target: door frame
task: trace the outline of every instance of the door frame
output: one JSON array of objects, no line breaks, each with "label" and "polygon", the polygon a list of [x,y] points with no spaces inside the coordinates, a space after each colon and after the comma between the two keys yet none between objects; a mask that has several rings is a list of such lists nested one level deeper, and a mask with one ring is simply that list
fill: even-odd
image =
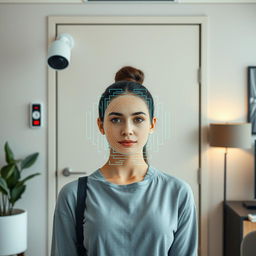
[{"label": "door frame", "polygon": [[[199,93],[199,154],[198,152],[199,160],[198,180],[199,188],[199,210],[198,214],[199,240],[199,255],[204,256],[208,255],[208,169],[208,160],[207,153],[208,149],[207,134],[207,127],[210,125],[207,117],[207,69],[207,16],[118,16],[48,16],[48,45],[56,38],[59,25],[76,24],[161,24],[184,25],[199,25],[199,63],[200,69],[198,73]],[[48,190],[48,209],[47,213],[48,225],[47,239],[48,255],[50,255],[52,232],[53,217],[57,195],[57,169],[58,171],[57,161],[57,91],[58,71],[48,68]],[[54,199],[52,195],[55,195]]]}]

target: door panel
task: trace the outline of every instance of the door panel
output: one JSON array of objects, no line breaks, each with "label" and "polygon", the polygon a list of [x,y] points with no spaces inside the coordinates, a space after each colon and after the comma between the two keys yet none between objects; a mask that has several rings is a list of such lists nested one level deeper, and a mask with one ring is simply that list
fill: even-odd
[{"label": "door panel", "polygon": [[155,115],[157,119],[156,130],[150,137],[147,147],[149,163],[153,166],[165,172],[185,180],[190,184],[194,193],[197,209],[199,204],[199,186],[197,180],[197,172],[199,165],[199,86],[197,77],[200,57],[199,36],[199,25],[149,24],[67,24],[57,26],[58,33],[68,33],[73,36],[75,43],[72,53],[70,66],[65,70],[58,72],[57,79],[57,192],[65,184],[79,177],[79,175],[63,176],[62,172],[64,168],[69,167],[74,171],[84,171],[88,175],[103,165],[107,160],[109,153],[105,137],[99,132],[96,120],[98,116],[98,103],[101,95],[107,86],[113,83],[115,74],[122,66],[129,65],[139,68],[145,73],[144,85],[150,90],[155,102]]}]

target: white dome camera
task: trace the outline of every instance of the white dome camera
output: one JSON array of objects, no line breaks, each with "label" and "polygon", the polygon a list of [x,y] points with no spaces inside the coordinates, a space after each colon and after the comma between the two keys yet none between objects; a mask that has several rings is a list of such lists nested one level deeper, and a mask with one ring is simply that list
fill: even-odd
[{"label": "white dome camera", "polygon": [[47,59],[48,61],[48,65],[52,68],[56,70],[62,70],[69,66],[71,54],[71,50],[74,46],[74,41],[71,35],[65,33],[59,35],[56,40],[52,42],[48,50],[48,55]]}]

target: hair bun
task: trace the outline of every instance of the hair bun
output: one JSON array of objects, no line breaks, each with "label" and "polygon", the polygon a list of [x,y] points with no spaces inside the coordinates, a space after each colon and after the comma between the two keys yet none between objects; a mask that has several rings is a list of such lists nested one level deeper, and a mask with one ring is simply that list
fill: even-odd
[{"label": "hair bun", "polygon": [[130,81],[135,82],[141,84],[143,83],[144,79],[144,75],[143,71],[142,71],[131,66],[124,66],[116,73],[115,78],[115,82],[126,80],[126,81]]}]

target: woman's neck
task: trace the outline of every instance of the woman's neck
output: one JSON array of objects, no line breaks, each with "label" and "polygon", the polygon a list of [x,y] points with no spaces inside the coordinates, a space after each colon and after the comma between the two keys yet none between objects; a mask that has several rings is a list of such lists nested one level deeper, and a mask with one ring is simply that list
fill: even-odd
[{"label": "woman's neck", "polygon": [[105,165],[100,168],[105,178],[118,180],[121,182],[125,182],[133,180],[139,180],[143,179],[146,174],[148,169],[148,165],[145,161],[143,157],[143,152],[127,154],[122,154],[118,152],[114,152],[111,148],[109,158]]},{"label": "woman's neck", "polygon": [[119,164],[108,161],[104,166],[100,168],[105,178],[112,179],[120,180],[120,181],[124,182],[132,180],[139,180],[143,178],[146,174],[148,169],[148,165],[145,161],[140,164],[130,164],[128,165],[127,163]]}]

